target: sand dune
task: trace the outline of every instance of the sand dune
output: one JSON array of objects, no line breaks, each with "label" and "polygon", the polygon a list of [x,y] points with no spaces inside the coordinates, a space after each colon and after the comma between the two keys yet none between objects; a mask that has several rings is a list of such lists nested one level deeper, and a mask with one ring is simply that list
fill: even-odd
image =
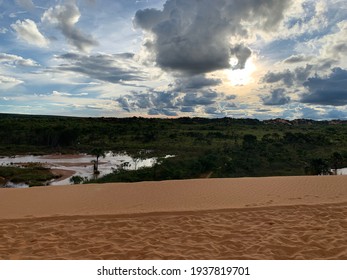
[{"label": "sand dune", "polygon": [[347,177],[343,176],[326,177],[253,178],[235,179],[214,179],[123,184],[89,185],[24,189],[0,189],[0,259],[347,259]]}]

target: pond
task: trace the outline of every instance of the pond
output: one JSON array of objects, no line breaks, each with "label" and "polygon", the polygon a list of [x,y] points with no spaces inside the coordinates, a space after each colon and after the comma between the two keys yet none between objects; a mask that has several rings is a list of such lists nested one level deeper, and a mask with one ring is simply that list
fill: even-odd
[{"label": "pond", "polygon": [[[70,179],[73,176],[80,176],[83,178],[91,179],[95,178],[93,171],[93,165],[92,161],[96,159],[95,156],[84,154],[80,154],[76,155],[65,155],[25,156],[4,157],[0,157],[0,165],[5,166],[21,166],[30,163],[41,163],[45,167],[51,168],[52,172],[56,174],[63,174],[62,178],[50,182],[49,185],[66,185],[71,184]],[[104,158],[100,157],[99,160],[99,170],[100,172],[99,177],[112,173],[115,170],[122,168],[126,170],[133,170],[145,167],[152,167],[158,160],[158,158],[135,159],[126,154],[115,154],[111,152],[107,152]],[[15,184],[8,182],[5,187],[14,188],[24,188],[29,186],[22,184]]]}]

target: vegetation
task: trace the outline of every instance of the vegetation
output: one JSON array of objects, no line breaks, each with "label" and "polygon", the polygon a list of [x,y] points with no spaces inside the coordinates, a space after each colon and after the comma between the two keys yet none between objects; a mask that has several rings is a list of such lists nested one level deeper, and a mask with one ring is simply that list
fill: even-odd
[{"label": "vegetation", "polygon": [[82,184],[85,180],[86,179],[80,176],[72,176],[70,179],[70,183],[75,184]]},{"label": "vegetation", "polygon": [[105,152],[100,148],[96,148],[92,149],[92,150],[90,154],[96,157],[96,160],[93,160],[93,171],[95,175],[101,174],[100,173],[98,169],[99,163],[99,158],[101,157],[105,157]]},{"label": "vegetation", "polygon": [[30,165],[24,168],[18,167],[12,167],[14,166],[8,167],[0,166],[0,171],[1,177],[5,178],[10,181],[16,184],[19,183],[24,183],[30,186],[44,186],[49,181],[56,178],[48,169],[36,164],[34,165]]},{"label": "vegetation", "polygon": [[[116,118],[84,118],[14,115],[0,114],[0,155],[29,154],[43,154],[55,152],[66,153],[93,153],[96,157],[96,168],[103,151],[126,152],[136,158],[171,155],[176,156],[162,160],[152,168],[140,169],[133,171],[119,170],[101,179],[97,182],[181,179],[205,177],[227,177],[301,175],[309,174],[313,175],[329,173],[331,168],[335,170],[347,166],[347,121],[327,121],[297,120],[293,121],[279,120],[262,121],[251,119],[235,119],[227,118],[219,119],[185,118],[174,119]],[[4,177],[0,171],[0,176]]]}]

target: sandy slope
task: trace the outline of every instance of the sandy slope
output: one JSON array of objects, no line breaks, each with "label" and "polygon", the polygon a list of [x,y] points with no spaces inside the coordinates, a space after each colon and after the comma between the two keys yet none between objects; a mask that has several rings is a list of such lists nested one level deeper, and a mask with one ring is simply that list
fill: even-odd
[{"label": "sandy slope", "polygon": [[172,259],[347,259],[347,176],[332,176],[330,177],[312,177],[216,179],[138,183],[134,184],[116,184],[34,188],[30,189],[0,189],[0,259]]}]

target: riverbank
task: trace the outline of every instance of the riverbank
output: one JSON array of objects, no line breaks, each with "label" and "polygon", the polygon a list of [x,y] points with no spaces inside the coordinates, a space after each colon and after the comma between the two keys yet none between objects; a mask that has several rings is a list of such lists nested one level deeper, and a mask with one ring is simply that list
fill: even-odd
[{"label": "riverbank", "polygon": [[317,177],[288,177],[225,179],[214,179],[118,184],[92,185],[22,189],[2,189],[0,199],[0,220],[2,239],[0,243],[0,258],[5,259],[347,259],[347,176]]}]

